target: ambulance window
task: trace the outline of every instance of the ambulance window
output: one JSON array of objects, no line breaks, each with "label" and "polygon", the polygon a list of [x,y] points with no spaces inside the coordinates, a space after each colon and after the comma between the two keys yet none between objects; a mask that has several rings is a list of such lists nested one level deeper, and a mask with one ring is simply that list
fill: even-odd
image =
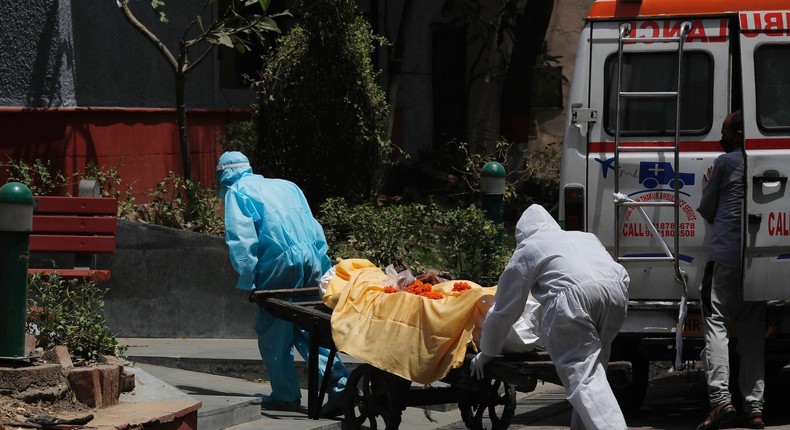
[{"label": "ambulance window", "polygon": [[[711,128],[713,96],[712,89],[713,75],[712,59],[707,53],[687,51],[684,55],[683,80],[681,91],[681,135],[699,135],[707,133]],[[656,52],[654,53],[625,53],[623,69],[623,91],[654,92],[673,92],[677,90],[677,53]],[[675,135],[675,98],[624,98],[621,103],[622,114],[620,136]],[[606,109],[604,119],[607,133],[614,136],[616,127],[617,77],[617,55],[608,57],[606,65],[607,77],[605,81]]]},{"label": "ambulance window", "polygon": [[764,45],[755,50],[755,69],[758,125],[764,130],[771,131],[787,130],[790,126],[790,45]]}]

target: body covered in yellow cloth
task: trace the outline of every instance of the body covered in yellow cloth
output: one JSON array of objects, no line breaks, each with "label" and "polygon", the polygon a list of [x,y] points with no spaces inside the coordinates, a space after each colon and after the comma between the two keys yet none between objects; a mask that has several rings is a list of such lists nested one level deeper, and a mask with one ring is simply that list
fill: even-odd
[{"label": "body covered in yellow cloth", "polygon": [[468,281],[471,289],[462,292],[452,291],[456,280],[433,285],[433,292],[443,294],[443,299],[432,299],[405,292],[387,293],[383,290],[391,284],[387,275],[368,260],[360,259],[341,260],[336,267],[336,273],[327,286],[324,303],[333,310],[331,321],[333,339],[338,350],[381,369],[415,382],[426,384],[442,379],[451,369],[462,365],[468,344],[493,303],[496,287],[485,288]]}]

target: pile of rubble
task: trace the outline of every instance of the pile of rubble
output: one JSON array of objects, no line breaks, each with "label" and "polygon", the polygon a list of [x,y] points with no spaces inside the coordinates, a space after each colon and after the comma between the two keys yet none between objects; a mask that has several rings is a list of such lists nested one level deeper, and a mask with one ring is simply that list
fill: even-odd
[{"label": "pile of rubble", "polygon": [[59,346],[42,353],[40,357],[29,361],[0,362],[0,427],[56,428],[59,422],[52,417],[73,417],[90,409],[102,408],[118,404],[120,394],[134,390],[135,382],[134,375],[125,371],[123,362],[115,356],[102,356],[95,364],[75,366],[66,347]]}]

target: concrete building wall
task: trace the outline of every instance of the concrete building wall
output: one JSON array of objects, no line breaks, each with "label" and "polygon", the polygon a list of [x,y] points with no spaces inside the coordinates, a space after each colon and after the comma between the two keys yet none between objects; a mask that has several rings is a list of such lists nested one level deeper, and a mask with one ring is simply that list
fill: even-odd
[{"label": "concrete building wall", "polygon": [[[377,9],[380,33],[394,43],[400,36],[401,20],[408,20],[403,28],[406,33],[402,42],[405,46],[399,73],[393,73],[386,55],[378,57],[382,68],[382,82],[393,87],[389,94],[402,122],[393,124],[401,130],[393,130],[393,136],[402,136],[402,142],[397,142],[413,154],[423,151],[430,151],[433,147],[434,120],[433,61],[431,26],[436,23],[445,22],[449,19],[440,15],[443,2],[414,2],[408,14],[403,15],[404,0],[385,1],[385,7]],[[563,75],[569,79],[572,75],[579,34],[587,14],[594,0],[554,0],[552,17],[547,30],[546,38],[549,54],[560,58]],[[468,131],[467,139],[471,142],[494,142],[498,137],[501,81],[481,78],[472,83],[469,96]],[[561,142],[563,134],[565,106],[558,108],[534,110],[531,118],[534,135],[530,137],[529,148],[539,148],[548,144]],[[497,63],[499,54],[479,59],[481,35],[469,33],[467,58],[470,77],[488,74],[497,75],[503,73],[502,65]],[[563,104],[567,99],[569,82],[563,82]],[[488,3],[487,13],[496,14],[496,3]],[[508,50],[510,45],[503,45],[501,49]],[[472,64],[477,64],[477,69],[472,70]]]},{"label": "concrete building wall", "polygon": [[409,152],[430,151],[433,146],[433,126],[432,41],[431,23],[442,19],[440,15],[442,2],[415,1],[404,15],[405,2],[401,0],[384,2],[384,7],[378,9],[379,33],[391,43],[401,42],[404,47],[398,72],[393,74],[391,59],[387,57],[388,50],[381,50],[379,61],[383,76],[381,82],[385,85],[394,111],[398,111],[399,123],[392,124],[400,130],[393,130],[393,134],[402,137],[402,141],[395,144],[404,144]]},{"label": "concrete building wall", "polygon": [[0,2],[0,65],[0,105],[5,106],[49,107],[54,106],[76,106],[74,59],[75,49],[72,35],[71,2],[67,0],[11,0]]},{"label": "concrete building wall", "polygon": [[562,83],[562,95],[563,107],[559,109],[553,109],[535,110],[534,116],[536,135],[535,141],[529,143],[531,148],[539,148],[555,143],[560,144],[563,138],[568,95],[570,87],[570,80],[573,74],[574,67],[580,32],[584,24],[584,20],[595,0],[554,0],[554,11],[546,33],[546,39],[549,55],[561,57],[560,61],[563,76],[568,80]]},{"label": "concrete building wall", "polygon": [[[45,0],[28,1],[13,0],[0,2],[0,78],[0,106],[17,107],[139,107],[173,108],[175,104],[174,78],[172,70],[161,53],[126,20],[115,1]],[[186,100],[188,109],[248,107],[253,99],[250,90],[219,88],[217,51],[213,49],[209,56],[187,75]],[[130,1],[129,5],[139,20],[158,36],[174,55],[178,55],[178,43],[189,22],[200,10],[204,0],[184,0],[165,3],[169,24],[161,23],[146,1]],[[210,45],[204,44],[195,47],[191,52],[191,60],[196,60]],[[205,22],[211,22],[216,16],[215,6],[204,15]]]},{"label": "concrete building wall", "polygon": [[[87,1],[73,1],[72,11],[74,35],[77,100],[78,106],[175,107],[175,95],[173,71],[160,52],[126,21],[115,1]],[[159,37],[175,56],[178,52],[178,42],[190,19],[195,16],[203,0],[166,2],[169,24],[162,24],[150,9],[148,1],[130,1],[129,6],[140,21]],[[216,85],[214,74],[216,51],[187,75],[186,101],[188,108],[203,108],[214,107],[214,89]],[[204,50],[195,49],[194,59]]]}]

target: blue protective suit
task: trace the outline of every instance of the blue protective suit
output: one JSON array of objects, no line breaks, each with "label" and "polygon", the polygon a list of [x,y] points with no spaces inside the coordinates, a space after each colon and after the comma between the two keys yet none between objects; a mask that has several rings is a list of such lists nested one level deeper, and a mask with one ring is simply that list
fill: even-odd
[{"label": "blue protective suit", "polygon": [[[248,160],[241,152],[225,152],[220,158],[217,168],[218,181],[221,187],[219,196],[224,199],[226,239],[232,266],[240,274],[236,287],[241,290],[290,289],[318,286],[320,278],[332,265],[326,254],[328,248],[322,227],[314,218],[302,192],[294,183],[279,179],[269,179],[253,173]],[[294,365],[293,346],[307,362],[308,360],[309,333],[290,322],[278,319],[256,306],[255,327],[260,353],[269,373],[272,390],[271,399],[292,403],[301,398],[297,375]],[[336,357],[332,367],[333,393],[344,389],[348,373],[341,361]],[[319,361],[319,381],[323,379],[323,375],[329,351],[321,347]]]}]

